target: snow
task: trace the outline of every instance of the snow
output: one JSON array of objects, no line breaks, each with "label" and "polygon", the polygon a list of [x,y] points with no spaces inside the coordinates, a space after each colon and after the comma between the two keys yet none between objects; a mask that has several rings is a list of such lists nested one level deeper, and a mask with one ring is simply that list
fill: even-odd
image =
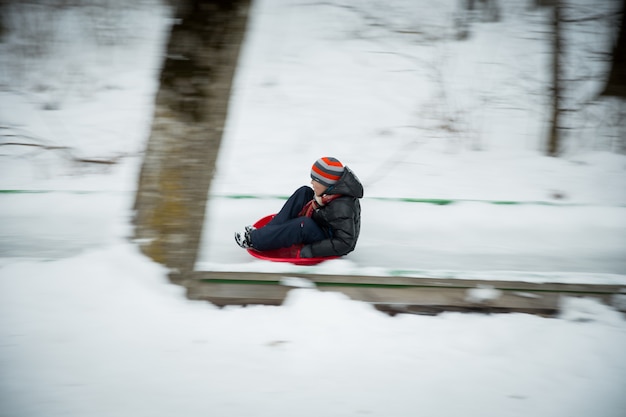
[{"label": "snow", "polygon": [[[78,7],[54,8],[16,2],[6,6],[5,27],[14,28],[0,43],[0,296],[0,416],[243,416],[351,416],[622,416],[626,414],[626,322],[622,314],[592,299],[563,298],[560,317],[551,319],[522,314],[494,315],[446,313],[435,317],[404,315],[390,317],[338,293],[318,291],[312,282],[290,275],[295,272],[520,280],[534,282],[625,284],[626,276],[626,156],[614,152],[624,131],[609,122],[624,109],[621,101],[592,99],[601,85],[605,63],[579,57],[575,68],[588,76],[567,94],[568,104],[581,110],[565,117],[571,129],[562,158],[543,157],[541,144],[547,127],[548,49],[545,31],[550,12],[513,1],[500,1],[502,22],[472,21],[468,40],[457,40],[459,9],[457,3],[433,1],[418,10],[411,1],[361,2],[358,7],[335,1],[315,3],[280,0],[259,0],[254,3],[214,182],[211,186],[199,269],[219,271],[270,271],[284,273],[283,284],[293,287],[283,306],[217,307],[185,298],[183,289],[168,282],[165,268],[146,259],[131,240],[130,220],[138,170],[148,134],[169,19],[168,10],[157,1],[147,0],[108,9],[95,2]],[[234,244],[231,232],[279,208],[283,197],[307,181],[310,164],[322,155],[334,155],[351,167],[365,184],[362,235],[356,250],[346,257],[309,268],[254,260]],[[600,52],[611,35],[608,22],[585,22],[569,31],[575,58],[591,45]],[[478,302],[496,299],[499,291],[486,285],[467,291],[467,298]],[[593,7],[609,16],[620,4],[612,0]],[[567,13],[585,10],[592,0],[577,0]],[[83,164],[79,158],[118,162],[114,164]],[[417,201],[435,199],[452,200],[447,206]],[[15,142],[34,144],[40,147],[7,145]]]},{"label": "snow", "polygon": [[488,285],[479,285],[478,287],[469,289],[466,292],[466,300],[471,302],[478,303],[482,303],[499,298],[501,296],[502,292]]}]

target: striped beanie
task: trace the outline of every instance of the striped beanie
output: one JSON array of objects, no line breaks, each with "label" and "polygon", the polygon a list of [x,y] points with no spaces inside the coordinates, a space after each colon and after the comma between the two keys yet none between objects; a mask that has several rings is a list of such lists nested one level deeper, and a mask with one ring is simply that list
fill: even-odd
[{"label": "striped beanie", "polygon": [[332,157],[324,157],[317,160],[313,165],[311,171],[311,178],[316,181],[328,187],[330,187],[338,181],[344,172],[344,166],[340,161]]}]

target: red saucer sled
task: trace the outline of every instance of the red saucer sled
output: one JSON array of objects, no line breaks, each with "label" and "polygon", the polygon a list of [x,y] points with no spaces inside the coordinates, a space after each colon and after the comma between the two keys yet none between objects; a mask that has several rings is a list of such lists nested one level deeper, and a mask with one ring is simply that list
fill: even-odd
[{"label": "red saucer sled", "polygon": [[[338,256],[319,257],[307,258],[300,258],[299,255],[302,245],[293,245],[291,247],[265,251],[258,251],[250,248],[246,250],[253,256],[259,259],[277,262],[286,262],[298,265],[315,265],[324,261],[338,258]],[[273,214],[262,218],[252,225],[257,229],[261,228],[271,221],[275,215]]]}]

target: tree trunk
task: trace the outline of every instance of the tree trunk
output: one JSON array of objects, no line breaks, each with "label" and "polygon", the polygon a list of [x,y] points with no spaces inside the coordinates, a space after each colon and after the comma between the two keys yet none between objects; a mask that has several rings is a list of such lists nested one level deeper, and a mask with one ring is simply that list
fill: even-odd
[{"label": "tree trunk", "polygon": [[207,196],[226,119],[232,81],[245,31],[250,0],[193,0],[178,3],[177,18],[171,32],[160,80],[151,132],[140,175],[135,204],[135,236],[145,254],[184,276],[194,268],[202,232]]},{"label": "tree trunk", "polygon": [[623,0],[622,12],[621,14],[620,25],[618,29],[618,37],[612,53],[612,64],[606,84],[606,85],[601,95],[621,97],[626,97],[626,34],[625,26],[626,24],[626,0]]},{"label": "tree trunk", "polygon": [[560,143],[561,139],[560,135],[561,99],[562,92],[561,81],[561,61],[560,56],[562,52],[561,25],[561,2],[557,0],[553,9],[553,57],[552,80],[553,86],[552,115],[550,124],[550,128],[548,136],[547,153],[548,156],[558,156],[560,149]]}]

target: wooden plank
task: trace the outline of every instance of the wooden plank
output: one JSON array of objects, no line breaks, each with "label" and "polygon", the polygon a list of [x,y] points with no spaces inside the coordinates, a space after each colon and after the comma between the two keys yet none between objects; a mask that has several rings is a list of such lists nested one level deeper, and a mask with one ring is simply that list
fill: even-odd
[{"label": "wooden plank", "polygon": [[[518,282],[395,277],[364,277],[329,275],[288,274],[288,276],[308,279],[313,282],[318,290],[340,292],[352,299],[370,303],[380,310],[392,313],[409,313],[436,314],[444,311],[503,312],[519,312],[549,316],[558,313],[562,297],[567,296],[593,297],[611,306],[615,294],[626,294],[626,287],[617,285],[559,284],[543,284]],[[264,273],[216,272],[196,272],[192,279],[184,281],[190,299],[206,300],[219,306],[257,304],[280,305],[293,287],[281,284],[284,274]],[[487,291],[487,297],[475,297],[476,289]]]},{"label": "wooden plank", "polygon": [[490,280],[475,280],[461,279],[397,277],[381,276],[331,275],[296,273],[283,274],[279,273],[195,271],[192,275],[192,279],[199,280],[207,280],[224,282],[235,281],[241,281],[250,282],[255,281],[277,283],[288,277],[294,277],[306,279],[320,287],[324,286],[339,285],[394,287],[425,287],[472,288],[489,287],[501,290],[540,292],[584,293],[613,294],[621,292],[626,293],[626,285],[580,284],[550,283],[537,283],[518,281]]},{"label": "wooden plank", "polygon": [[198,281],[186,281],[182,283],[187,289],[187,298],[194,300],[206,300],[218,306],[259,304],[270,305],[280,305],[284,300],[288,292],[292,288],[278,285],[246,284],[233,284],[209,283]]}]

